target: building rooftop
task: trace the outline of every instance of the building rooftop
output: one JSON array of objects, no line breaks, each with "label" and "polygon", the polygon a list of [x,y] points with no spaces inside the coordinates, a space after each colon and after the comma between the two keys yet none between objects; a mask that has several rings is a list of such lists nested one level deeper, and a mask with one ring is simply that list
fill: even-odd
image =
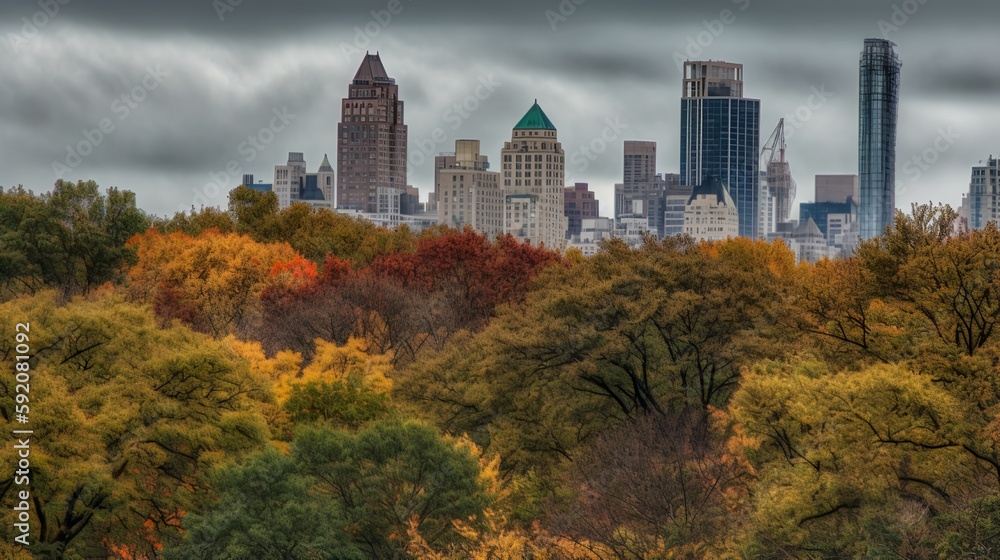
[{"label": "building rooftop", "polygon": [[533,105],[517,124],[513,130],[557,130],[556,128],[535,100]]},{"label": "building rooftop", "polygon": [[360,66],[354,78],[354,85],[362,85],[376,83],[396,83],[393,79],[388,76],[378,53],[372,55],[366,52],[365,57]]},{"label": "building rooftop", "polygon": [[319,172],[333,172],[333,169],[329,161],[327,154],[324,154],[324,158],[319,169]]},{"label": "building rooftop", "polygon": [[734,202],[722,180],[716,176],[710,175],[705,178],[701,185],[693,188],[688,204],[695,200],[699,195],[712,196],[716,196],[718,205],[734,206]]}]

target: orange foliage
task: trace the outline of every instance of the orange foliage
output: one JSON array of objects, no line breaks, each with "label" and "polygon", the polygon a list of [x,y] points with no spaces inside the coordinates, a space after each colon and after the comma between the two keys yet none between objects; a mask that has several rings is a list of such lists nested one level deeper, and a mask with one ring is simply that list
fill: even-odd
[{"label": "orange foliage", "polygon": [[130,299],[151,303],[156,314],[164,320],[179,320],[205,332],[220,336],[235,332],[259,312],[259,299],[266,287],[286,285],[299,286],[312,284],[317,276],[315,265],[304,260],[286,243],[257,243],[247,236],[236,234],[222,234],[213,228],[193,237],[180,233],[165,235],[154,229],[131,238],[128,245],[137,251],[138,261],[128,273]]}]

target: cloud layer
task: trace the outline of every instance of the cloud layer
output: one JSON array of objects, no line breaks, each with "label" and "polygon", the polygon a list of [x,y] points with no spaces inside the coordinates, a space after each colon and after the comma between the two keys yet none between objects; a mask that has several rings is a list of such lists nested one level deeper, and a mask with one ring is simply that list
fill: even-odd
[{"label": "cloud layer", "polygon": [[[60,169],[66,178],[88,178],[135,191],[143,209],[163,215],[202,201],[223,204],[224,192],[211,184],[226,177],[230,162],[266,181],[289,151],[304,151],[310,168],[335,151],[339,104],[365,50],[380,51],[387,70],[401,87],[412,154],[451,151],[456,138],[477,138],[494,164],[513,126],[536,98],[556,125],[567,155],[581,154],[568,167],[567,182],[591,182],[606,214],[611,212],[613,184],[621,181],[622,141],[629,139],[657,141],[660,172],[678,172],[680,71],[675,60],[691,57],[728,60],[745,64],[746,95],[762,99],[762,143],[782,116],[793,128],[787,149],[802,201],[811,199],[815,173],[856,173],[858,57],[864,37],[889,34],[903,62],[898,158],[898,207],[929,200],[958,204],[969,183],[970,166],[998,151],[1000,72],[995,31],[985,15],[996,10],[992,3],[932,0],[819,2],[746,0],[683,2],[580,0],[485,3],[414,0],[338,3],[320,2],[274,3],[246,0],[82,4],[79,0],[51,0],[0,6],[0,71],[5,78],[0,85],[0,184],[48,190]],[[426,193],[433,183],[432,164],[411,156],[410,182]],[[277,110],[292,117],[280,131],[269,130]],[[615,140],[604,143],[609,124],[615,123]]]}]

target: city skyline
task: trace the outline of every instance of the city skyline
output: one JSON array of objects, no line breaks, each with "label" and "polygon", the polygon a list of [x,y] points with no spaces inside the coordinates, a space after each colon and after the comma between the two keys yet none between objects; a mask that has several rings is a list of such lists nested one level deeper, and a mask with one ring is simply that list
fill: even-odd
[{"label": "city skyline", "polygon": [[[811,118],[791,121],[787,155],[801,189],[795,204],[811,199],[814,174],[851,173],[857,168],[857,51],[862,38],[880,35],[880,21],[893,22],[893,1],[855,7],[850,16],[824,15],[824,7],[723,2],[716,6],[677,5],[668,9],[637,1],[625,15],[613,16],[599,3],[580,4],[563,22],[545,14],[559,3],[520,10],[531,36],[503,53],[494,48],[512,15],[473,29],[473,18],[445,17],[443,8],[409,3],[362,48],[353,29],[364,29],[388,3],[371,2],[362,9],[344,10],[323,41],[277,35],[262,23],[266,16],[280,29],[282,17],[246,3],[219,17],[210,6],[200,6],[206,22],[185,31],[192,39],[181,44],[156,42],[179,31],[169,16],[155,23],[125,7],[104,19],[99,8],[66,6],[1,64],[14,81],[0,90],[0,104],[11,119],[2,136],[0,185],[22,184],[36,191],[47,191],[55,179],[53,161],[69,168],[64,179],[86,178],[136,191],[141,206],[161,216],[193,203],[198,189],[210,204],[223,205],[226,191],[240,182],[235,174],[213,195],[206,187],[232,163],[262,179],[293,150],[316,162],[336,149],[337,104],[366,50],[381,52],[408,105],[410,184],[420,188],[424,199],[433,187],[433,157],[461,138],[480,138],[484,155],[497,162],[510,124],[536,96],[559,127],[567,158],[566,183],[588,182],[605,208],[613,208],[613,185],[620,180],[624,140],[656,141],[659,147],[658,172],[677,173],[680,76],[673,57],[737,61],[747,69],[746,96],[761,99],[761,128],[768,131],[779,118],[811,113]],[[907,62],[900,111],[898,207],[932,199],[957,206],[968,189],[970,167],[998,150],[989,133],[998,111],[986,98],[996,87],[995,61],[969,56],[968,45],[983,44],[974,2],[945,6],[927,2],[890,36]],[[784,13],[785,40],[808,29],[813,40],[788,53],[768,37],[768,14]],[[88,141],[84,132],[97,129],[104,115],[116,126],[75,166],[65,147]],[[4,50],[14,52],[10,37],[39,8],[29,4],[26,11],[4,6]],[[933,55],[918,39],[928,28],[967,26]],[[262,150],[242,145],[249,135],[265,129],[275,123]],[[717,20],[724,31],[691,57],[690,43],[711,34]],[[657,13],[676,17],[660,27],[631,24]],[[98,55],[71,51],[88,40],[100,46]],[[447,36],[428,36],[430,21],[450,30]],[[911,162],[927,153],[935,160],[925,171]],[[37,77],[43,93],[17,84]],[[601,48],[588,47],[584,37],[595,33]],[[178,12],[194,10],[181,2]],[[197,50],[213,56],[191,56]]]}]

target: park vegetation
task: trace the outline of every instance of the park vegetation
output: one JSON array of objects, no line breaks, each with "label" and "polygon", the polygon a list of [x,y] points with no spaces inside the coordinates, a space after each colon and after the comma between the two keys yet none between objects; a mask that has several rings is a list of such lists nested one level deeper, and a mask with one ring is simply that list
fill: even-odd
[{"label": "park vegetation", "polygon": [[612,239],[590,258],[442,227],[414,234],[299,205],[279,211],[276,197],[241,187],[230,193],[228,210],[200,209],[161,219],[140,211],[131,192],[60,181],[44,196],[18,188],[0,192],[0,371],[0,418],[14,431],[16,323],[31,323],[31,546],[13,547],[16,457],[9,445],[0,457],[0,552],[13,558],[336,559],[996,558],[1000,556],[1000,229],[958,232],[955,212],[946,206],[916,205],[883,236],[864,242],[850,258],[801,264],[781,241],[649,239],[638,249]]}]

